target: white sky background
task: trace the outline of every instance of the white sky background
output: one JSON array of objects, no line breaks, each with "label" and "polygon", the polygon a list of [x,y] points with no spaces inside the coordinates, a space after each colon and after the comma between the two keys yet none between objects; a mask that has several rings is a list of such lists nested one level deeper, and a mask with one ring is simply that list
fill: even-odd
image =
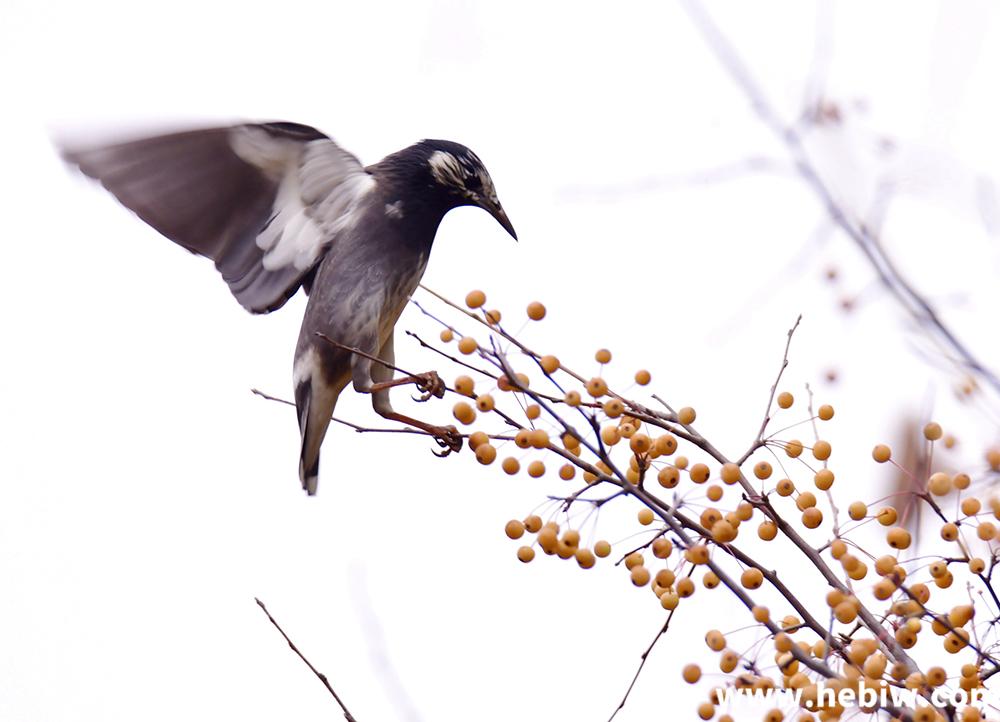
[{"label": "white sky background", "polygon": [[[479,286],[512,319],[535,297],[548,303],[549,319],[525,338],[588,372],[594,348],[611,347],[623,381],[640,365],[652,369],[655,390],[677,404],[698,406],[701,431],[738,454],[755,434],[789,325],[803,312],[786,386],[799,395],[808,380],[840,411],[830,428],[841,494],[874,498],[887,477],[867,461],[871,444],[892,437],[904,410],[930,411],[961,435],[970,460],[997,427],[985,417],[956,411],[949,392],[954,377],[921,360],[895,306],[879,294],[849,241],[835,234],[791,265],[823,218],[807,190],[791,177],[769,174],[712,184],[639,189],[636,182],[702,171],[749,156],[782,156],[675,3],[334,3],[5,3],[0,11],[4,225],[0,390],[0,720],[15,722],[145,719],[336,719],[334,703],[252,604],[259,595],[363,722],[398,720],[607,719],[663,616],[653,597],[607,563],[587,573],[552,558],[521,566],[501,528],[565,486],[480,468],[469,453],[440,463],[425,439],[331,431],[325,444],[319,496],[309,500],[298,487],[295,413],[250,395],[251,386],[290,398],[291,357],[305,299],[265,318],[246,315],[211,268],[154,234],[99,190],[67,173],[50,146],[47,133],[232,118],[287,119],[317,125],[368,163],[424,136],[468,143],[485,160],[522,241],[516,244],[481,210],[458,209],[442,224],[425,282],[456,299]],[[813,148],[842,195],[860,210],[870,203],[871,142],[888,133],[900,143],[896,175],[903,190],[886,223],[889,250],[984,359],[1000,359],[996,322],[997,239],[986,232],[973,195],[975,175],[1000,169],[999,30],[990,3],[844,3],[829,14],[828,95],[846,107],[861,99],[868,107]],[[723,3],[712,8],[783,112],[796,112],[814,54],[816,14],[814,3]],[[727,593],[700,590],[650,662],[621,720],[673,719],[701,697],[678,681],[683,662],[712,660],[699,644],[708,615],[729,614],[721,629],[743,625]],[[838,313],[839,292],[820,281],[831,263],[842,268],[844,293],[867,291],[856,314]],[[600,534],[616,540],[627,533],[634,507],[624,503],[601,519]],[[417,371],[441,364],[399,335],[397,362]],[[337,414],[378,426],[368,400],[346,392]],[[433,336],[435,327],[411,307],[398,326]],[[842,385],[822,386],[827,367],[841,369]],[[443,422],[448,406],[416,409]],[[391,685],[396,674],[419,718]]]}]

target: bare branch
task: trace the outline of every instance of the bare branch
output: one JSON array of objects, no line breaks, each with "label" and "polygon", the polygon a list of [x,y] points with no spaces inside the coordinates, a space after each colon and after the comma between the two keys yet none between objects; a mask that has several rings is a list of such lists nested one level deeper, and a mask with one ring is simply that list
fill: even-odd
[{"label": "bare branch", "polygon": [[271,623],[278,631],[287,643],[290,648],[306,665],[310,670],[321,682],[333,697],[342,710],[344,717],[347,722],[357,722],[337,693],[333,688],[328,679],[323,673],[316,669],[297,647],[270,613],[263,602],[259,598],[255,598],[256,604],[260,607]]}]

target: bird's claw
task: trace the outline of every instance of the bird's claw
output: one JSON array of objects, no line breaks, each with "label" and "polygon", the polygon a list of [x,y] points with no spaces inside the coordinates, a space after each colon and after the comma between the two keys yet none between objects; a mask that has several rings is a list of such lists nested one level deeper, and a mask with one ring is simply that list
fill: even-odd
[{"label": "bird's claw", "polygon": [[446,427],[437,427],[434,433],[434,440],[443,451],[431,451],[437,456],[442,458],[454,452],[460,451],[463,445],[463,438],[455,426],[448,426]]},{"label": "bird's claw", "polygon": [[443,398],[446,390],[446,386],[438,374],[434,371],[430,371],[417,376],[416,388],[422,393],[419,397],[414,397],[414,401],[425,402],[432,398]]}]

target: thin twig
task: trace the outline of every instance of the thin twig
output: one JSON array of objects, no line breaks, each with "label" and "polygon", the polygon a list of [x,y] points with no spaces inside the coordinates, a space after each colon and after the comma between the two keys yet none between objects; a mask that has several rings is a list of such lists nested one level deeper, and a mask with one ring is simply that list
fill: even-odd
[{"label": "thin twig", "polygon": [[764,444],[764,434],[771,419],[771,412],[779,383],[789,362],[788,357],[793,336],[802,319],[801,313],[787,333],[787,339],[781,364],[777,375],[771,389],[764,416],[756,438],[737,464],[740,465]]},{"label": "thin twig", "polygon": [[297,647],[270,613],[263,602],[259,598],[255,598],[255,602],[263,611],[271,623],[278,631],[287,643],[290,648],[307,666],[312,672],[322,683],[333,697],[342,710],[344,717],[347,722],[357,722],[337,693],[333,688],[325,674],[316,669],[312,664]]},{"label": "thin twig", "polygon": [[665,634],[668,630],[676,609],[670,611],[669,615],[661,628],[646,649],[641,655],[639,664],[628,687],[625,692],[623,697],[607,721],[611,722],[624,707],[632,691],[636,684],[650,654],[658,642]]}]

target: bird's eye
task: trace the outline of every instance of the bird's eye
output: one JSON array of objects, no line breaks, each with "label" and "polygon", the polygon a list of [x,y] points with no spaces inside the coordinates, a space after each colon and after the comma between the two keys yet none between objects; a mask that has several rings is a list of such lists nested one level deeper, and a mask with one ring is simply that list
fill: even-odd
[{"label": "bird's eye", "polygon": [[468,191],[479,193],[482,189],[482,182],[478,174],[472,174],[465,179],[465,186]]}]

